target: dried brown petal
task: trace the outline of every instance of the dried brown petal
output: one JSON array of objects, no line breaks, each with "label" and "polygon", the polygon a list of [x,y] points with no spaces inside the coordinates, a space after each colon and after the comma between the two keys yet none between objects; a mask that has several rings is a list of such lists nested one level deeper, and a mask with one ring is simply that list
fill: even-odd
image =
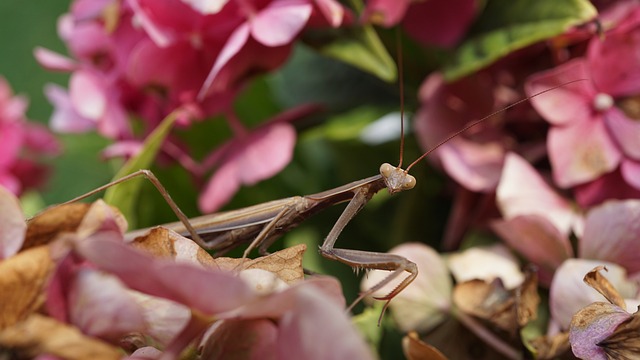
[{"label": "dried brown petal", "polygon": [[77,329],[48,317],[32,313],[26,320],[6,329],[0,331],[0,346],[11,350],[22,358],[32,358],[42,354],[47,354],[70,360],[81,359],[120,359],[124,354],[118,349],[97,339],[85,336]]},{"label": "dried brown petal", "polygon": [[40,245],[47,244],[53,240],[59,234],[63,232],[73,232],[77,229],[85,215],[90,208],[90,204],[84,203],[71,203],[52,207],[45,210],[27,221],[27,230],[24,244],[22,249],[25,249]]},{"label": "dried brown petal", "polygon": [[416,332],[411,332],[403,338],[402,342],[403,352],[405,356],[408,360],[445,360],[447,359],[439,350],[432,346],[420,340]]},{"label": "dried brown petal", "polygon": [[530,342],[535,350],[535,358],[541,360],[554,359],[567,352],[570,348],[569,333],[562,332],[553,336],[541,336]]},{"label": "dried brown petal", "polygon": [[460,310],[466,313],[490,322],[495,326],[514,335],[522,327],[537,317],[537,308],[540,301],[537,291],[537,277],[534,272],[528,272],[522,285],[511,291],[506,290],[501,281],[495,280],[490,283],[480,280],[473,280],[456,285],[453,294],[453,300]]},{"label": "dried brown petal", "polygon": [[306,245],[300,244],[279,251],[272,254],[254,259],[220,258],[216,258],[215,261],[219,268],[229,270],[233,270],[238,271],[248,269],[262,269],[273,273],[288,284],[304,279],[302,260],[303,255],[306,250]]},{"label": "dried brown petal", "polygon": [[55,264],[51,258],[49,250],[46,246],[40,246],[22,252],[0,263],[0,330],[10,326],[26,318],[44,303],[43,289],[50,274],[53,270]]},{"label": "dried brown petal", "polygon": [[132,242],[132,246],[145,251],[155,257],[160,257],[176,259],[181,258],[199,263],[207,267],[216,268],[218,267],[211,255],[204,250],[193,241],[178,234],[168,229],[161,227],[157,227],[152,229],[146,234],[137,238]]},{"label": "dried brown petal", "polygon": [[607,268],[604,266],[598,266],[586,274],[583,280],[587,284],[604,296],[609,302],[623,309],[627,307],[624,299],[608,280],[600,274],[601,269],[607,271]]}]

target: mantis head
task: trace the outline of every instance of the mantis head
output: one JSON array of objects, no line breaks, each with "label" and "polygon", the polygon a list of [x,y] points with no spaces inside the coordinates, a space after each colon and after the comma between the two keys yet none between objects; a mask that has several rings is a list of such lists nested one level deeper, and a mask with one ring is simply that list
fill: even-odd
[{"label": "mantis head", "polygon": [[380,173],[383,178],[390,195],[401,191],[408,190],[412,189],[416,183],[416,179],[405,170],[399,167],[396,167],[387,163],[385,163],[380,166]]}]

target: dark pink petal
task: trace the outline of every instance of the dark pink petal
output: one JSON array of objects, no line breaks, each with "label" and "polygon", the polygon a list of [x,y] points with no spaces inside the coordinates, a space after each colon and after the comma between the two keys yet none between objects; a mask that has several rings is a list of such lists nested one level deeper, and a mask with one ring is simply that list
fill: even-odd
[{"label": "dark pink petal", "polygon": [[538,215],[529,215],[525,216],[518,216],[508,220],[502,220],[496,221],[491,224],[493,229],[505,242],[512,249],[521,254],[528,260],[539,267],[539,271],[540,283],[549,284],[555,269],[561,265],[563,261],[573,256],[571,245],[566,234],[562,234],[550,221],[545,218]]},{"label": "dark pink petal", "polygon": [[331,301],[320,291],[312,287],[301,287],[296,290],[295,310],[286,314],[279,320],[278,354],[280,359],[369,359],[373,359],[373,354],[342,308]]},{"label": "dark pink petal", "polygon": [[195,27],[201,23],[202,14],[201,14],[186,3],[178,0],[169,0],[160,2],[151,0],[131,0],[129,2],[135,14],[135,18],[153,41],[159,46],[162,47],[169,45],[177,39],[195,30]]},{"label": "dark pink petal", "polygon": [[617,108],[612,108],[603,114],[603,117],[609,131],[616,142],[620,147],[622,151],[627,157],[631,157],[635,160],[640,160],[640,122],[636,120],[628,118],[624,113],[624,112]]},{"label": "dark pink petal", "polygon": [[54,84],[47,84],[44,91],[49,101],[54,105],[54,111],[50,120],[50,126],[53,131],[74,133],[79,132],[85,132],[95,128],[96,126],[96,122],[82,116],[76,111],[66,90],[59,86]]},{"label": "dark pink petal", "polygon": [[[610,336],[617,327],[623,322],[631,317],[629,313],[615,305],[603,302],[596,302],[582,309],[575,315],[570,328],[570,342],[572,351],[574,355],[581,359],[600,360],[606,360],[610,359],[606,354],[603,348],[597,345],[603,340]],[[580,319],[585,316],[588,319]]]},{"label": "dark pink petal", "polygon": [[[607,93],[613,96],[625,96],[634,95],[640,92],[640,55],[637,50],[640,46],[640,26],[636,23],[633,27],[628,27],[607,33],[606,38],[594,37],[590,40],[587,57],[594,81],[600,91]],[[640,13],[636,9],[635,14]]]},{"label": "dark pink petal", "polygon": [[47,127],[36,123],[25,123],[25,146],[33,151],[51,156],[59,154],[61,150],[60,144],[54,136],[49,131]]},{"label": "dark pink petal", "polygon": [[563,263],[556,272],[552,281],[550,289],[550,306],[551,314],[555,322],[558,323],[563,330],[569,329],[573,315],[582,308],[594,302],[601,301],[607,301],[605,297],[582,281],[584,276],[596,266],[606,266],[608,271],[602,273],[613,286],[625,298],[633,298],[638,290],[638,284],[628,280],[626,272],[623,268],[615,264],[600,260],[569,259]]},{"label": "dark pink petal", "polygon": [[581,258],[605,260],[623,266],[631,275],[640,271],[640,227],[640,200],[627,200],[625,201],[610,201],[592,209],[587,216],[585,224],[584,234],[579,243],[578,253]]},{"label": "dark pink petal", "polygon": [[18,200],[13,193],[1,186],[0,187],[0,260],[8,258],[16,254],[22,246],[26,232],[26,223]]},{"label": "dark pink petal", "polygon": [[444,168],[450,176],[467,189],[478,192],[490,192],[494,190],[498,183],[503,162],[505,150],[502,144],[495,142],[482,144],[470,141],[463,138],[456,138],[441,147],[438,152]]},{"label": "dark pink petal", "polygon": [[254,17],[249,19],[251,30],[251,34],[255,40],[264,45],[271,47],[284,45],[292,42],[308,21],[312,11],[312,5],[307,0],[282,0],[273,2],[263,9]]},{"label": "dark pink petal", "polygon": [[16,121],[21,121],[25,116],[26,110],[28,106],[28,102],[26,97],[14,95],[9,83],[0,75],[0,117],[4,123]]},{"label": "dark pink petal", "polygon": [[555,89],[550,93],[534,97],[530,101],[534,107],[546,120],[555,125],[559,125],[582,122],[593,117],[592,101],[598,91],[593,84],[586,60],[582,59],[576,59],[547,71],[536,73],[529,78],[525,86],[526,94],[530,96],[567,82],[579,79],[587,79]]},{"label": "dark pink petal", "polygon": [[417,2],[411,5],[402,23],[407,32],[415,39],[424,44],[435,45],[443,47],[452,47],[457,43],[466,32],[473,20],[478,9],[477,1],[473,0],[460,0],[436,1],[429,1]]},{"label": "dark pink petal", "polygon": [[613,142],[603,122],[600,117],[588,117],[583,120],[564,126],[554,126],[549,130],[547,147],[553,171],[554,180],[558,186],[566,188],[590,181],[612,171],[619,165],[622,155],[617,146]]},{"label": "dark pink petal", "polygon": [[71,5],[71,11],[74,17],[80,19],[85,19],[97,17],[101,16],[103,11],[105,10],[105,7],[112,3],[110,0],[75,0]]},{"label": "dark pink petal", "polygon": [[78,67],[77,63],[73,60],[65,56],[42,47],[36,47],[34,51],[34,56],[40,65],[44,67],[45,69],[53,71],[63,71],[67,72],[74,71]]},{"label": "dark pink petal", "polygon": [[272,321],[268,319],[258,319],[256,320],[234,320],[223,321],[217,325],[214,331],[201,346],[200,356],[204,359],[214,359],[261,360],[278,359],[276,349],[276,342],[278,334],[277,325]]},{"label": "dark pink petal", "polygon": [[412,0],[368,0],[362,15],[363,21],[382,25],[386,27],[390,27],[399,23],[403,18]]},{"label": "dark pink petal", "polygon": [[[627,159],[623,159],[621,167],[625,172],[624,177],[619,168],[588,183],[579,185],[574,188],[574,192],[577,203],[584,208],[596,205],[608,200],[617,199],[640,198],[640,189],[631,186],[626,178],[628,176],[634,176],[635,167],[632,165],[633,161]],[[634,183],[638,179],[634,177]]]},{"label": "dark pink petal", "polygon": [[621,173],[623,177],[628,184],[632,186],[636,189],[640,190],[640,162],[627,159],[622,161],[621,168]]},{"label": "dark pink petal", "polygon": [[241,140],[237,140],[228,147],[228,158],[224,159],[218,170],[210,180],[199,200],[199,207],[204,212],[212,212],[226,202],[237,190],[240,185],[252,185],[259,181],[273,176],[280,171],[290,162],[296,138],[295,129],[288,123],[279,122],[270,124],[257,130]]},{"label": "dark pink petal", "polygon": [[332,27],[337,27],[341,25],[345,17],[345,9],[342,4],[334,0],[315,0],[314,3],[317,7],[324,18],[328,23]]},{"label": "dark pink petal", "polygon": [[83,268],[74,274],[73,284],[69,297],[69,309],[70,321],[86,334],[110,340],[116,340],[129,332],[142,332],[145,328],[145,323],[142,313],[142,309],[130,294],[128,290],[116,277],[87,268]]},{"label": "dark pink petal", "polygon": [[4,121],[0,123],[0,169],[9,167],[9,166],[17,161],[24,142],[25,131],[24,122],[20,121]]},{"label": "dark pink petal", "polygon": [[102,270],[117,276],[130,288],[150,295],[169,299],[188,306],[208,315],[230,310],[239,306],[253,298],[254,294],[243,281],[230,273],[218,271],[211,271],[188,264],[182,264],[163,259],[152,258],[120,242],[102,239],[81,241],[77,248],[80,254]]},{"label": "dark pink petal", "polygon": [[579,217],[575,212],[569,202],[554,191],[531,165],[516,153],[508,153],[506,157],[500,180],[496,193],[496,202],[504,218],[508,220],[519,215],[536,215],[544,217],[549,221],[563,234],[568,235]]}]

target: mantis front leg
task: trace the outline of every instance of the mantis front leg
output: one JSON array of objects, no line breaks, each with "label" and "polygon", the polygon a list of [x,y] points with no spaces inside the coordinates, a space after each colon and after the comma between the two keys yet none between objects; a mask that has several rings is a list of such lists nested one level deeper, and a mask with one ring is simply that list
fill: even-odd
[{"label": "mantis front leg", "polygon": [[381,297],[375,297],[376,299],[386,301],[381,316],[381,318],[390,301],[416,278],[418,271],[416,264],[401,256],[390,254],[357,250],[335,248],[334,245],[339,235],[352,218],[362,209],[374,194],[367,188],[359,188],[354,190],[354,195],[326,238],[319,251],[326,258],[336,260],[346,264],[356,269],[367,269],[388,270],[392,272],[389,275],[373,287],[361,293],[358,297],[349,307],[350,310],[354,305],[367,296],[372,294],[391,282],[405,271],[409,273],[393,290],[386,295]]}]

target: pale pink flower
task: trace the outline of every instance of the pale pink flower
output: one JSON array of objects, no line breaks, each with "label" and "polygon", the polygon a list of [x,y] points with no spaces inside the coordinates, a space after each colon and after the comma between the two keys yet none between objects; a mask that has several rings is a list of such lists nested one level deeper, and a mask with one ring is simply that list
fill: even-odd
[{"label": "pale pink flower", "polygon": [[[586,57],[575,59],[556,68],[532,76],[527,84],[527,91],[530,95],[571,80],[588,79],[555,90],[553,96],[541,96],[530,100],[537,110],[552,126],[548,134],[548,151],[552,166],[554,180],[561,188],[574,188],[578,200],[583,205],[591,205],[612,197],[638,197],[640,193],[640,144],[637,140],[640,135],[640,126],[637,120],[638,114],[630,110],[640,90],[639,60],[637,53],[640,30],[640,8],[635,7],[617,27],[608,32],[603,38],[595,37],[590,40]],[[624,182],[615,181],[619,176],[606,176],[619,171]],[[606,186],[597,182],[604,179],[608,180]],[[595,186],[600,192],[593,191],[590,186]]]}]

